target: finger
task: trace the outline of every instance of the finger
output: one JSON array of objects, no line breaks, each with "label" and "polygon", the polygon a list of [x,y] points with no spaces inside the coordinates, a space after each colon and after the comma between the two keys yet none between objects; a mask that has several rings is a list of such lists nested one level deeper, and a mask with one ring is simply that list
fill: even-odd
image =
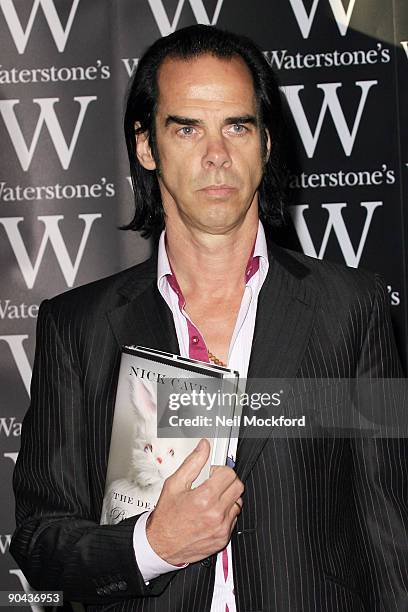
[{"label": "finger", "polygon": [[244,492],[244,486],[241,480],[237,476],[230,484],[222,493],[220,496],[220,502],[225,506],[230,506],[236,500],[242,496]]},{"label": "finger", "polygon": [[226,508],[230,506],[234,501],[236,499],[241,496],[244,490],[244,487],[241,481],[233,470],[228,467],[222,467],[207,480],[203,484],[210,491],[213,498],[219,500],[222,505]]},{"label": "finger", "polygon": [[[211,476],[193,490],[199,494],[201,490],[206,490],[212,499],[214,503],[221,500],[221,497],[231,484],[237,477],[235,473],[231,468],[224,466],[212,466],[215,468]],[[225,510],[230,504],[231,495],[224,504]],[[234,499],[235,499],[240,495],[240,490],[235,494]]]},{"label": "finger", "polygon": [[227,488],[238,478],[235,471],[231,467],[225,466],[212,466],[213,469],[211,473],[210,479],[208,480],[208,484],[221,492]]},{"label": "finger", "polygon": [[236,526],[237,522],[237,516],[234,517],[236,518],[233,518],[230,528],[230,538],[233,531]]},{"label": "finger", "polygon": [[230,509],[229,515],[230,521],[237,520],[238,515],[240,514],[242,510],[243,502],[242,498],[237,498],[239,499],[235,500]]},{"label": "finger", "polygon": [[237,509],[238,514],[240,514],[243,506],[243,501],[241,497],[234,501],[234,504],[237,506],[236,511]]},{"label": "finger", "polygon": [[193,482],[199,475],[202,469],[208,460],[210,451],[210,444],[206,438],[202,438],[192,452],[187,456],[183,462],[171,477],[173,481],[180,482],[180,484],[183,489],[190,488]]},{"label": "finger", "polygon": [[223,466],[215,465],[211,465],[210,470],[210,476],[212,476],[215,472],[216,471],[221,467]]}]

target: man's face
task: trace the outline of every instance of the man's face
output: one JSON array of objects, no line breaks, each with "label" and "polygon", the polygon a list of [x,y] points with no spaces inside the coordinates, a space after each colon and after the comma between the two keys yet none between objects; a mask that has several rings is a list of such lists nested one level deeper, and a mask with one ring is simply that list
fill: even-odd
[{"label": "man's face", "polygon": [[[249,70],[241,58],[219,59],[208,54],[193,60],[167,59],[161,66],[158,76],[159,97],[156,118],[156,139],[159,162],[159,181],[167,224],[180,221],[186,226],[213,234],[224,234],[241,224],[248,212],[258,218],[257,189],[262,177],[263,167],[261,151],[261,140],[253,84]],[[157,167],[152,159],[151,168]]]}]

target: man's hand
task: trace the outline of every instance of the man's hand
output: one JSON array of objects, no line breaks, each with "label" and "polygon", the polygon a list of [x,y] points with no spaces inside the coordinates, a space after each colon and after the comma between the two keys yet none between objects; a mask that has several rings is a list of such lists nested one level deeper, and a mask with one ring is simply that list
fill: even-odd
[{"label": "man's hand", "polygon": [[146,527],[146,532],[149,543],[158,555],[170,564],[176,565],[195,562],[221,550],[227,545],[241,509],[244,486],[232,468],[225,466],[218,466],[213,468],[210,478],[195,489],[191,489],[192,483],[198,476],[208,459],[211,445],[203,438],[174,474],[166,479],[156,507],[149,517]]}]

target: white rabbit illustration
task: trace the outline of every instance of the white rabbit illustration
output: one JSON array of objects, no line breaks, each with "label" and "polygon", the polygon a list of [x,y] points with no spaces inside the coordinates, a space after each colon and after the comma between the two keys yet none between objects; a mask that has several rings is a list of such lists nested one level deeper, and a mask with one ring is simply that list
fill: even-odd
[{"label": "white rabbit illustration", "polygon": [[153,508],[157,502],[165,480],[169,476],[180,466],[187,454],[193,450],[197,443],[197,439],[157,438],[157,397],[156,384],[139,377],[131,376],[130,381],[130,398],[135,418],[130,463],[126,478],[117,479],[112,482],[105,493],[101,522],[110,524],[118,522],[130,516]]}]

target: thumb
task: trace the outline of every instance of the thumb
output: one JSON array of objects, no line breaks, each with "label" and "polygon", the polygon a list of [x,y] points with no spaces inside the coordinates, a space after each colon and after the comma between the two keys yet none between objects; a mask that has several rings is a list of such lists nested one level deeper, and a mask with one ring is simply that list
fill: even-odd
[{"label": "thumb", "polygon": [[183,489],[190,489],[194,480],[198,477],[202,469],[208,460],[210,452],[210,443],[206,438],[202,438],[194,449],[185,459],[173,475],[174,478],[181,484]]}]

